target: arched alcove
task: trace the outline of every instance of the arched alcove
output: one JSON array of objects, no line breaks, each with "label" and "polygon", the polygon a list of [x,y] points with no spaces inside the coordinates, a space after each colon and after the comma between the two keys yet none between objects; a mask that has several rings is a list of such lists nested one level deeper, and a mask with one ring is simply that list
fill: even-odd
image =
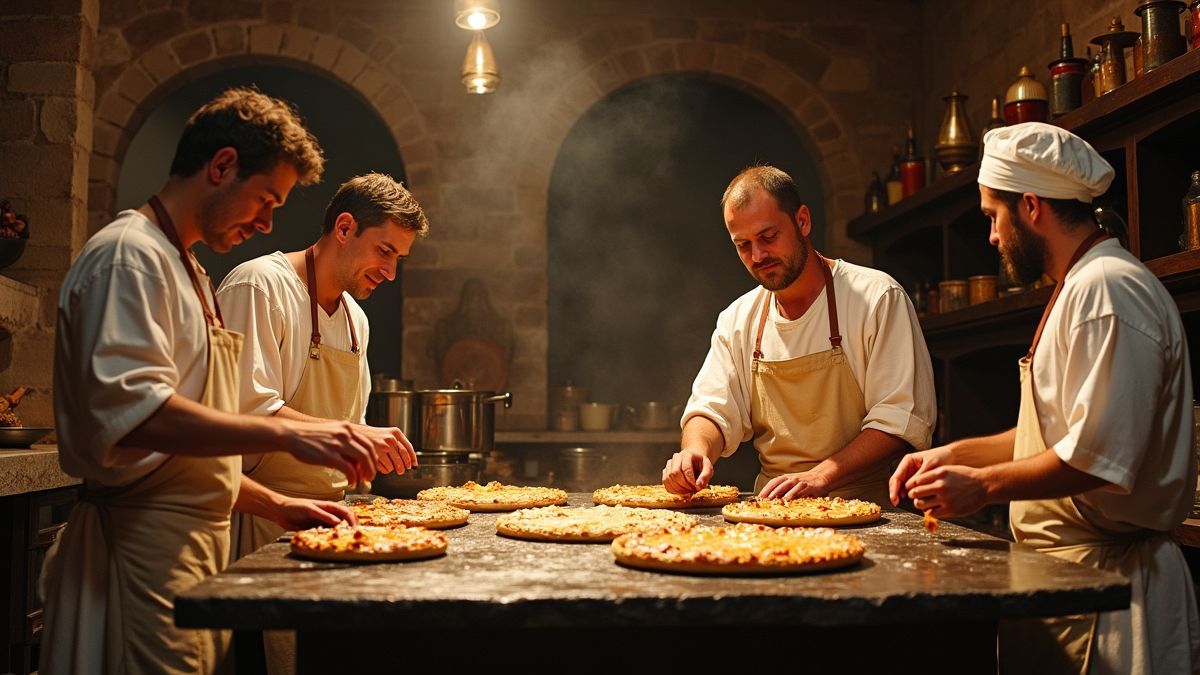
[{"label": "arched alcove", "polygon": [[740,263],[723,224],[719,200],[729,180],[743,167],[758,163],[776,165],[794,176],[815,217],[814,243],[823,245],[825,207],[820,177],[805,140],[775,109],[742,90],[693,74],[671,74],[638,81],[614,92],[591,107],[574,125],[559,150],[551,176],[548,202],[549,376],[552,387],[569,379],[591,388],[593,400],[633,403],[650,399],[682,403],[703,360],[718,312],[757,284]]},{"label": "arched alcove", "polygon": [[[166,96],[147,116],[132,138],[120,167],[116,193],[116,210],[134,207],[142,203],[164,183],[178,139],[188,116],[199,106],[227,87],[253,85],[265,92],[293,103],[326,152],[326,168],[321,184],[294,189],[283,207],[276,211],[272,233],[258,235],[224,255],[216,255],[202,245],[196,247],[197,254],[217,284],[236,264],[278,250],[289,251],[305,248],[319,237],[324,208],[340,184],[350,177],[368,171],[381,171],[405,181],[405,166],[387,125],[358,95],[334,79],[282,65],[255,65],[223,69],[187,82]],[[401,373],[402,297],[399,276],[396,281],[380,286],[371,297],[361,303],[372,323],[368,357],[373,371]]]}]

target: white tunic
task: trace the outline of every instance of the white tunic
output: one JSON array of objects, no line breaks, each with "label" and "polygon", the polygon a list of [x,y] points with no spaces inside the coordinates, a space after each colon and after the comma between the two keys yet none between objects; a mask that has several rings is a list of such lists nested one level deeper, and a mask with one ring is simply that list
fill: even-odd
[{"label": "white tunic", "polygon": [[[930,358],[912,304],[902,287],[884,272],[837,260],[832,272],[843,348],[856,381],[862,390],[867,411],[861,429],[876,429],[907,441],[916,450],[929,448],[936,415],[936,402]],[[752,435],[750,411],[752,373],[751,365],[762,302],[774,296],[757,287],[736,300],[719,315],[707,357],[693,384],[692,394],[683,415],[682,424],[698,414],[709,418],[720,426],[725,442],[724,456],[729,456]],[[773,362],[830,350],[827,298],[824,290],[802,316],[791,321],[783,318],[772,300],[762,340],[764,358]],[[797,396],[819,396],[821,392],[797,392]]]},{"label": "white tunic", "polygon": [[1044,440],[1066,464],[1114,484],[1076,497],[1082,508],[1092,509],[1109,521],[1163,532],[1181,523],[1193,504],[1197,470],[1193,442],[1191,374],[1185,333],[1174,300],[1152,272],[1113,239],[1094,246],[1066,276],[1060,296],[1050,314],[1033,361],[1037,407]]},{"label": "white tunic", "polygon": [[[239,362],[242,412],[261,415],[273,415],[295,394],[309,358],[312,324],[307,287],[283,253],[277,252],[245,262],[233,269],[221,284],[217,294],[226,322],[230,328],[245,333],[246,337]],[[318,318],[323,345],[349,352],[351,344],[346,317],[348,309],[364,357],[360,359],[362,395],[364,402],[370,394],[371,380],[366,355],[369,335],[368,320],[364,311],[348,294],[342,293],[343,302],[331,316],[318,305]]]},{"label": "white tunic", "polygon": [[[178,253],[161,229],[136,210],[126,210],[89,240],[64,279],[59,298],[54,370],[55,415],[61,465],[66,473],[105,485],[125,484],[148,473],[168,458],[161,452],[114,446],[125,436],[142,423],[174,393],[196,401],[202,396],[207,372],[207,330],[200,303]],[[205,293],[209,293],[204,276],[199,277]]]}]

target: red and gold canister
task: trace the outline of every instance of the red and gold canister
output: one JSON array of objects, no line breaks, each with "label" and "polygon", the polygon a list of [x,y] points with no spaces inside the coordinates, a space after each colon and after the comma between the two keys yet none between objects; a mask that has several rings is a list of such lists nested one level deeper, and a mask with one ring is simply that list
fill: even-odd
[{"label": "red and gold canister", "polygon": [[1033,76],[1032,72],[1028,66],[1022,66],[1019,72],[1018,77],[1008,89],[1005,99],[1004,114],[1006,124],[1011,125],[1026,122],[1047,122],[1049,108],[1048,95],[1045,86]]}]

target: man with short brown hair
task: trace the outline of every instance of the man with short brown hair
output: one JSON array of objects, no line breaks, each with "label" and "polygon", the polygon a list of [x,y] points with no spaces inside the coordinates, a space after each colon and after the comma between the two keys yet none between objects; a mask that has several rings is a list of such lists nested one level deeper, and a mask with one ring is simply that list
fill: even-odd
[{"label": "man with short brown hair", "polygon": [[284,450],[304,462],[336,468],[354,482],[372,478],[377,453],[400,446],[397,438],[370,437],[346,422],[316,423],[240,415],[236,364],[243,336],[226,328],[210,282],[189,249],[199,241],[221,253],[272,225],[272,216],[296,183],[315,183],[323,167],[320,147],[288,105],[252,89],[231,89],[202,107],[187,122],[166,185],[140,209],[123,211],[87,243],[65,277],[59,299],[53,386],[60,461],[65,472],[84,479],[81,496],[45,565],[46,602],[40,673],[212,673],[228,666],[228,632],[176,629],[173,608],[175,595],[222,569],[228,560],[230,512],[235,508],[271,519],[290,529],[354,519],[343,505],[281,496],[241,475],[242,453]]},{"label": "man with short brown hair", "polygon": [[814,224],[792,178],[777,168],[757,165],[734,177],[721,200],[726,227],[744,266],[761,286],[737,299],[718,318],[709,352],[695,382],[682,422],[681,450],[663,468],[663,486],[677,494],[692,493],[707,486],[718,458],[734,453],[741,442],[753,439],[762,467],[754,488],[764,499],[832,495],[881,501],[887,497],[888,459],[910,449],[928,447],[935,415],[932,369],[912,304],[903,289],[885,273],[821,256],[808,239]]},{"label": "man with short brown hair", "polygon": [[[309,421],[335,419],[362,425],[371,382],[366,355],[370,323],[356,301],[367,298],[381,282],[394,280],[399,262],[407,256],[415,239],[428,231],[428,222],[419,204],[401,184],[384,173],[367,173],[344,182],[330,202],[323,218],[323,235],[307,250],[265,255],[237,266],[224,280],[217,294],[231,326],[248,335],[240,363],[243,412]],[[347,480],[341,474],[297,461],[286,453],[247,456],[243,469],[249,477],[287,496],[328,500],[342,500]],[[284,531],[273,521],[248,514],[235,517],[234,556],[241,557],[276,539]],[[400,437],[403,444],[395,451],[379,455],[378,470],[402,473],[416,464],[415,451],[398,429],[358,426],[363,433]]]}]

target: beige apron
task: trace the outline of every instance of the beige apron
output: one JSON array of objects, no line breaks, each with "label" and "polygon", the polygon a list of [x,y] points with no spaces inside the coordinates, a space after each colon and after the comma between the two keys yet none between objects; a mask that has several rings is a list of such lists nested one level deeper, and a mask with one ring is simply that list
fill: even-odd
[{"label": "beige apron", "polygon": [[[224,568],[228,556],[230,515],[239,484],[241,457],[196,457],[172,455],[148,474],[125,486],[107,487],[85,483],[82,496],[45,563],[45,587],[54,590],[48,596],[40,673],[209,673],[229,671],[229,631],[177,629],[174,624],[174,596]],[[239,392],[237,363],[243,335],[224,329],[214,295],[214,312],[210,311],[189,253],[182,248],[170,217],[155,196],[149,200],[161,227],[179,251],[203,307],[208,330],[208,358],[206,382],[200,402],[220,411],[237,412]]]},{"label": "beige apron", "polygon": [[[783,474],[809,470],[844,447],[859,434],[866,411],[863,395],[841,347],[834,286],[829,261],[818,254],[816,258],[823,270],[828,305],[830,350],[780,361],[765,361],[761,349],[762,336],[773,297],[767,290],[757,329],[752,372],[751,420],[754,444],[762,466],[754,487],[756,494],[772,479]],[[880,503],[887,499],[888,466],[881,465],[867,475],[828,494],[832,496],[867,499]]]},{"label": "beige apron", "polygon": [[[1196,635],[1197,615],[1190,577],[1180,549],[1167,533],[1141,529],[1110,520],[1070,496],[1065,498],[1010,502],[1010,522],[1016,541],[1055,557],[1123,574],[1131,580],[1132,594],[1130,610],[1004,622],[1000,626],[1000,664],[1002,673],[1190,673],[1193,669],[1188,635]],[[1021,394],[1013,457],[1015,461],[1038,455],[1049,447],[1044,441],[1036,408],[1031,360],[1062,285],[1061,281],[1047,305],[1028,354],[1019,361]],[[1099,231],[1081,244],[1066,268],[1070,270],[1087,250],[1104,238]]]},{"label": "beige apron", "polygon": [[[317,418],[356,422],[361,420],[365,406],[361,386],[361,354],[349,309],[340,296],[339,301],[346,316],[352,348],[349,352],[338,350],[322,343],[319,326],[313,248],[306,249],[307,282],[312,328],[309,356],[296,390],[286,404],[290,408]],[[334,469],[303,463],[287,452],[272,452],[260,456],[248,457],[246,475],[276,492],[293,497],[336,501],[343,498],[347,481],[342,473]],[[248,514],[236,513],[234,529],[235,560],[277,539],[285,530],[270,520]]]}]

